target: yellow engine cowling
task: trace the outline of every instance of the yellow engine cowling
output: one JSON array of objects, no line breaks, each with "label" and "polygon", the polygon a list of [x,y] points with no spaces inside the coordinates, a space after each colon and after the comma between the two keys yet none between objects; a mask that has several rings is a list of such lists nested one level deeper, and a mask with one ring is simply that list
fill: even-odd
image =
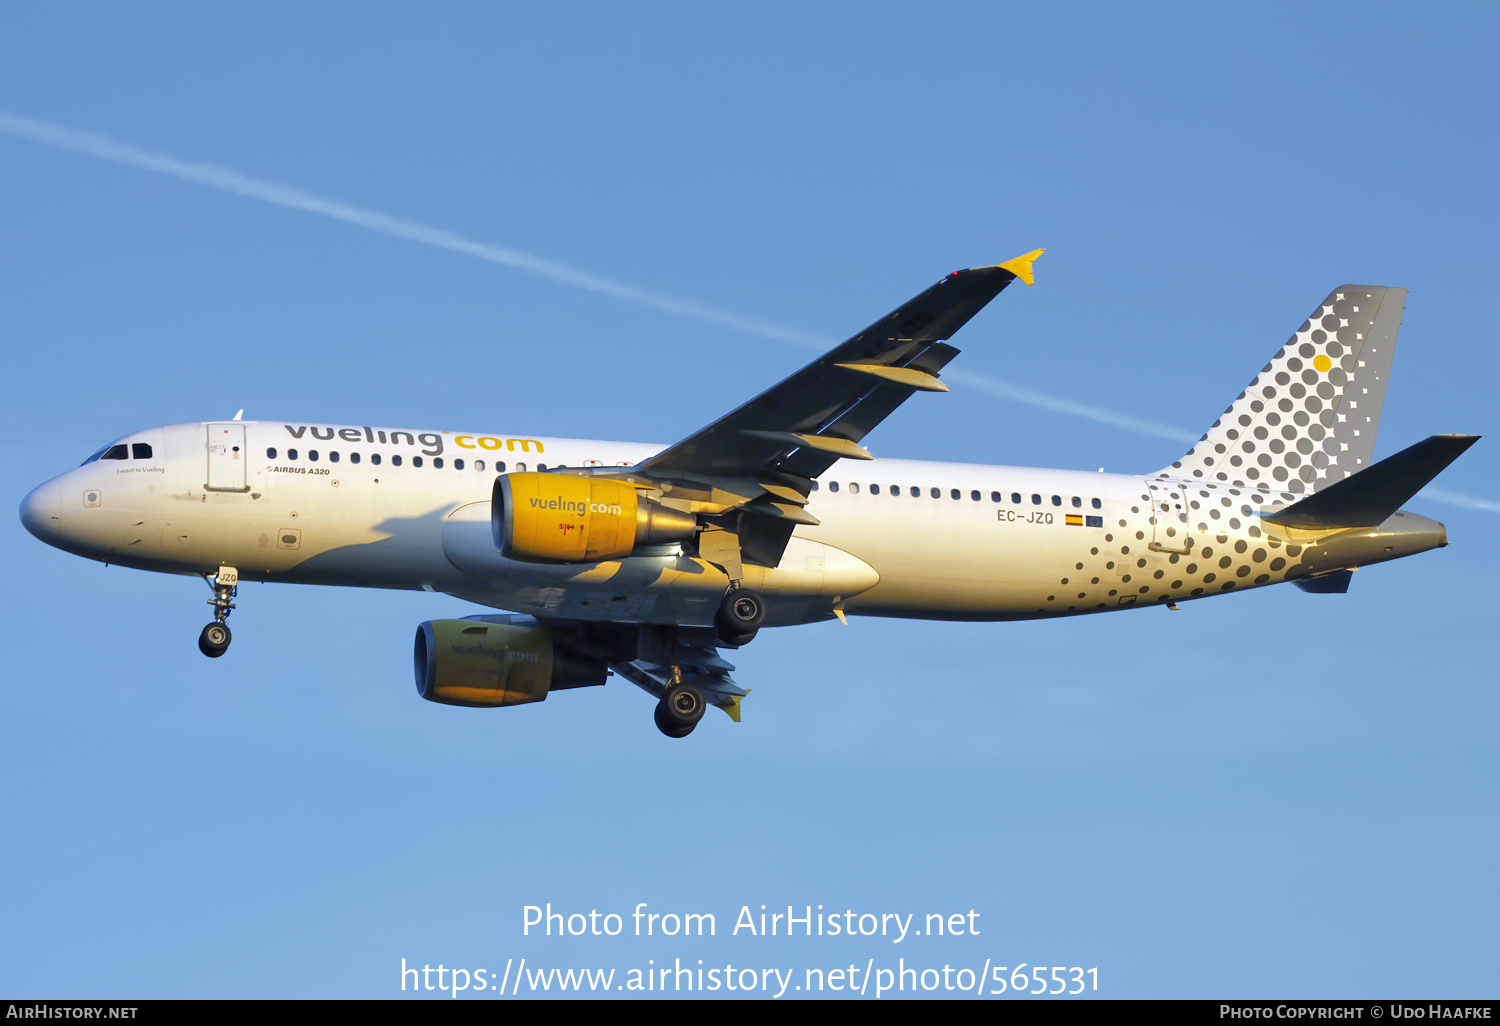
[{"label": "yellow engine cowling", "polygon": [[697,518],[640,497],[631,483],[606,478],[542,473],[513,473],[500,476],[495,483],[492,505],[495,544],[504,557],[525,561],[566,562],[589,562],[625,558],[641,545],[687,540],[695,535]]},{"label": "yellow engine cowling", "polygon": [[557,647],[551,634],[540,627],[478,622],[470,620],[441,620],[422,623],[418,628],[413,649],[417,691],[425,699],[444,704],[474,707],[500,707],[544,701],[550,690],[604,684],[607,665],[601,660],[591,659]]}]

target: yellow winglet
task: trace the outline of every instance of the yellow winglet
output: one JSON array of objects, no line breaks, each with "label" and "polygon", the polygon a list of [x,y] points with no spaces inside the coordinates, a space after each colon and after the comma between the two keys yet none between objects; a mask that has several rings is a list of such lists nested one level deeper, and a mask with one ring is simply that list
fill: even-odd
[{"label": "yellow winglet", "polygon": [[1037,258],[1044,253],[1046,249],[1039,249],[997,265],[999,268],[1009,271],[1029,286],[1034,284],[1033,277],[1032,265]]}]

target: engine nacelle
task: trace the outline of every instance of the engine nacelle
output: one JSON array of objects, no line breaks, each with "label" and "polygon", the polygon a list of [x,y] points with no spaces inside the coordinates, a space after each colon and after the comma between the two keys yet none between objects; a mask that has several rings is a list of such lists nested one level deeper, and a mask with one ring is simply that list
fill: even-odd
[{"label": "engine nacelle", "polygon": [[558,647],[549,631],[537,626],[462,620],[441,620],[422,623],[417,629],[414,650],[415,685],[422,698],[444,704],[474,707],[498,707],[543,701],[550,690],[604,684],[607,670],[605,663]]},{"label": "engine nacelle", "polygon": [[636,488],[626,481],[586,476],[540,473],[512,473],[497,477],[492,498],[492,521],[496,547],[505,558],[541,562],[591,562],[628,557],[638,546],[688,540],[697,532],[697,518],[639,496]]}]

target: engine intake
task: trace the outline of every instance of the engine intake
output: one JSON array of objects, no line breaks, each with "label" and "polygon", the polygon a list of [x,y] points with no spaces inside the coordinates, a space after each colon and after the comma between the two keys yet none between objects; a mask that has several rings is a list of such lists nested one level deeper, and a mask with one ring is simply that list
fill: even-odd
[{"label": "engine intake", "polygon": [[425,699],[443,704],[473,707],[499,707],[543,701],[551,690],[604,684],[607,664],[558,646],[550,632],[538,626],[457,620],[424,621],[417,629],[414,647],[414,665],[417,691]]},{"label": "engine intake", "polygon": [[635,487],[627,482],[605,478],[528,472],[502,475],[496,480],[492,500],[492,521],[496,547],[505,558],[536,562],[591,562],[628,557],[637,547],[692,539],[697,529],[696,517],[640,497]]}]

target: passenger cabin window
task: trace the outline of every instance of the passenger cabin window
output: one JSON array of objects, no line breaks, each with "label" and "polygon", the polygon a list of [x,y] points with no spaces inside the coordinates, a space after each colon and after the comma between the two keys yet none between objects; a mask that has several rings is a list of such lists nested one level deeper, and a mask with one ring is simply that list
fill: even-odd
[{"label": "passenger cabin window", "polygon": [[880,495],[880,485],[872,483],[869,487],[869,491],[871,495]]},{"label": "passenger cabin window", "polygon": [[1060,507],[1062,504],[1062,500],[1061,496],[1057,495],[1051,496],[1052,505]]},{"label": "passenger cabin window", "polygon": [[329,462],[339,462],[340,458],[340,453],[336,451],[329,452]]},{"label": "passenger cabin window", "polygon": [[850,483],[848,487],[851,494],[858,494],[860,490],[858,483]]},{"label": "passenger cabin window", "polygon": [[401,466],[403,461],[401,455],[397,454],[392,456],[392,465],[397,467]]},{"label": "passenger cabin window", "polygon": [[371,463],[374,465],[380,465],[382,461],[382,456],[377,453],[371,455]]},{"label": "passenger cabin window", "polygon": [[296,461],[298,458],[298,449],[292,448],[287,450],[287,458],[291,461]]},{"label": "passenger cabin window", "polygon": [[[506,472],[506,465],[505,461],[496,461],[494,465],[496,473],[502,474]],[[815,486],[816,482],[814,482]]]},{"label": "passenger cabin window", "polygon": [[309,450],[307,455],[309,460],[316,462],[319,458],[319,452],[316,450]]},{"label": "passenger cabin window", "polygon": [[266,455],[268,459],[276,459],[277,455],[277,449],[273,447],[266,449]]},{"label": "passenger cabin window", "polygon": [[1082,508],[1082,501],[1080,497],[1074,496],[1071,499],[1071,505],[1075,508]]},{"label": "passenger cabin window", "polygon": [[915,498],[920,497],[921,492],[919,487],[915,486],[910,486],[910,495]]},{"label": "passenger cabin window", "polygon": [[829,491],[835,493],[839,491],[839,483],[835,481],[836,482],[830,482],[829,487]]},{"label": "passenger cabin window", "polygon": [[1100,498],[1094,498],[1091,500],[1092,504],[1092,508],[1097,509],[1102,509],[1102,504]]},{"label": "passenger cabin window", "polygon": [[1002,500],[1002,493],[995,491],[991,491],[991,501],[995,503],[1000,503]]},{"label": "passenger cabin window", "polygon": [[1014,504],[1021,504],[1023,500],[1022,499],[1022,495],[1019,493],[1012,493],[1011,498],[1011,502]]},{"label": "passenger cabin window", "polygon": [[455,458],[453,462],[454,469],[459,470],[463,470],[465,465],[463,459],[459,458]]},{"label": "passenger cabin window", "polygon": [[1042,505],[1042,498],[1040,494],[1032,493],[1031,500],[1033,505]]},{"label": "passenger cabin window", "polygon": [[433,464],[434,468],[438,469],[442,469],[444,465],[443,457],[438,457],[433,459]]},{"label": "passenger cabin window", "polygon": [[950,495],[951,499],[956,500],[961,499],[961,492],[958,488],[954,488],[950,490]]},{"label": "passenger cabin window", "polygon": [[361,459],[361,454],[357,452],[350,454],[350,462],[356,464],[360,463]]},{"label": "passenger cabin window", "polygon": [[151,459],[153,455],[152,445],[146,443],[138,443],[131,444],[132,459]]},{"label": "passenger cabin window", "polygon": [[424,465],[423,457],[419,456],[412,457],[412,463],[413,467],[419,468]]},{"label": "passenger cabin window", "polygon": [[485,460],[474,460],[474,469],[482,473],[485,469]]},{"label": "passenger cabin window", "polygon": [[820,483],[816,480],[811,480],[811,491],[818,491],[820,487]]},{"label": "passenger cabin window", "polygon": [[941,489],[934,487],[930,489],[930,494],[931,498],[937,499],[941,498]]},{"label": "passenger cabin window", "polygon": [[526,472],[527,470],[527,464],[519,460],[515,466],[515,471],[519,473]]},{"label": "passenger cabin window", "polygon": [[981,493],[977,490],[973,490],[971,493],[971,501],[981,501]]}]

